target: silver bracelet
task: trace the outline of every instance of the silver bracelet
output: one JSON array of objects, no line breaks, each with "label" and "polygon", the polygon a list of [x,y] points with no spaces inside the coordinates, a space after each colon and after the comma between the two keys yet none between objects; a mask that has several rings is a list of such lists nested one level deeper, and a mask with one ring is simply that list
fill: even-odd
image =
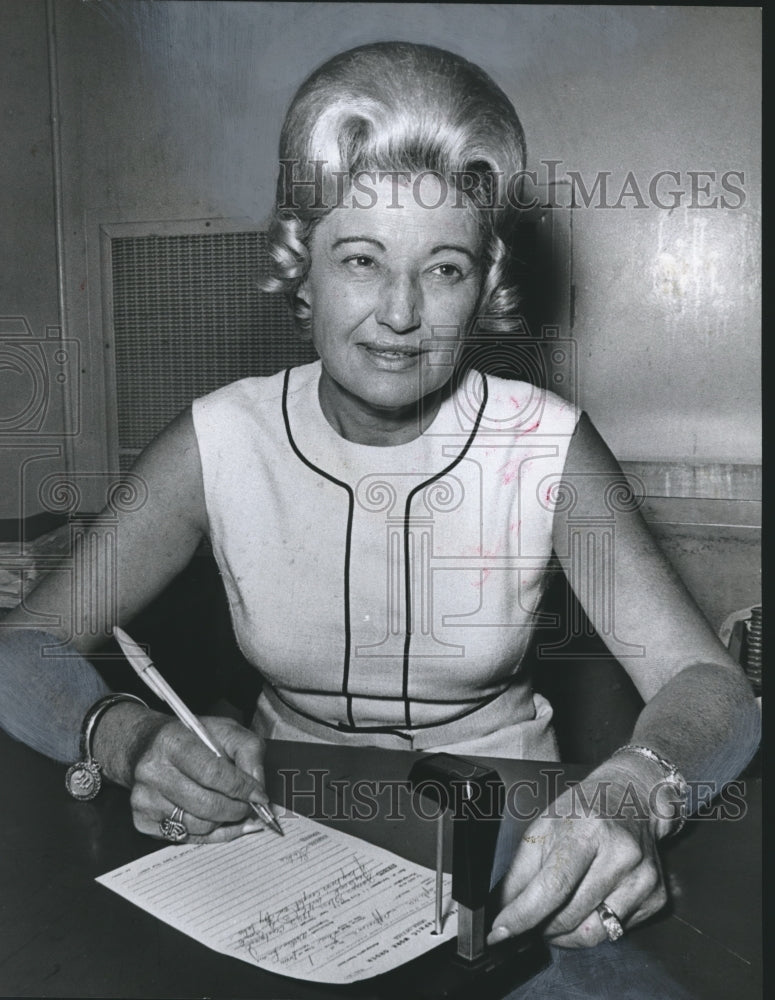
[{"label": "silver bracelet", "polygon": [[636,753],[658,765],[665,774],[665,782],[674,788],[678,796],[679,801],[678,808],[678,815],[674,819],[676,825],[670,830],[667,836],[676,836],[686,824],[689,789],[688,784],[682,774],[674,764],[662,757],[649,747],[640,745],[627,744],[614,751],[612,757],[622,753],[629,752]]},{"label": "silver bracelet", "polygon": [[102,786],[101,765],[93,759],[92,746],[93,736],[98,721],[107,710],[118,703],[126,701],[134,702],[148,708],[147,704],[137,696],[127,693],[111,693],[101,698],[90,707],[83,720],[80,738],[80,752],[81,760],[69,767],[65,777],[65,784],[68,791],[76,800],[87,801],[96,797]]}]

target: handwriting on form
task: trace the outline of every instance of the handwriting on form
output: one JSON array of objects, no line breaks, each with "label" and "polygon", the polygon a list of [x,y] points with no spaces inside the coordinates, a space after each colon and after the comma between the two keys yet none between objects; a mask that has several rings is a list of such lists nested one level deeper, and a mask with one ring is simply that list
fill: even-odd
[{"label": "handwriting on form", "polygon": [[320,982],[347,983],[383,973],[427,951],[456,934],[456,915],[451,901],[449,876],[445,877],[445,918],[442,936],[434,936],[435,873],[393,853],[285,811],[283,839],[252,835],[224,844],[171,846],[98,878],[98,882],[209,947],[280,974]]}]

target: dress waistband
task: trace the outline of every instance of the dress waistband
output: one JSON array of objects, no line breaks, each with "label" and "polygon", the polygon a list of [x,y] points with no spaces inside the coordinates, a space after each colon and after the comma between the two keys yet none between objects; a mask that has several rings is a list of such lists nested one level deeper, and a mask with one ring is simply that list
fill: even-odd
[{"label": "dress waistband", "polygon": [[[509,740],[505,738],[502,756],[524,757],[529,755],[536,759],[554,759],[556,751],[547,753],[555,744],[551,735],[548,745],[542,737],[550,727],[551,709],[541,696],[532,695],[525,684],[515,684],[462,717],[448,722],[411,730],[379,731],[353,731],[318,722],[296,711],[283,700],[271,686],[264,684],[251,727],[263,735],[283,739],[310,739],[314,741],[355,746],[374,746],[388,749],[419,750],[435,749],[450,744],[474,744],[478,741],[491,742],[487,737],[497,737],[509,730],[525,730],[515,742],[513,754],[507,752]],[[530,751],[535,746],[536,757]]]}]

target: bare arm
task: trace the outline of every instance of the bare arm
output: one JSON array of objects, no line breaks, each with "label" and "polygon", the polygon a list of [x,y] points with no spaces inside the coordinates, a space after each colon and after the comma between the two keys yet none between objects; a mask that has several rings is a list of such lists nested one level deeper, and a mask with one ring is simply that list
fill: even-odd
[{"label": "bare arm", "polygon": [[[13,626],[24,624],[39,628],[40,616],[60,621],[58,625],[47,625],[45,629],[68,642],[83,655],[93,652],[105,642],[113,625],[125,623],[156,597],[187,564],[207,531],[207,522],[201,469],[190,410],[186,410],[160,433],[139,458],[132,471],[145,484],[147,499],[138,509],[127,511],[102,511],[95,523],[95,528],[106,522],[115,531],[117,547],[114,567],[92,563],[80,537],[72,561],[73,572],[54,572],[45,577],[23,605],[11,612],[4,620],[4,625]],[[111,587],[117,616],[114,622],[99,620],[99,606],[86,603],[82,610],[86,617],[82,625],[73,621],[74,594],[85,582],[77,575],[86,568],[97,574],[101,586]]]},{"label": "bare arm", "polygon": [[[151,443],[132,470],[143,481],[148,496],[136,511],[104,511],[94,525],[109,524],[116,537],[115,560],[91,560],[82,545],[73,555],[72,570],[48,575],[25,603],[3,620],[1,631],[7,634],[5,654],[0,650],[0,683],[14,698],[13,716],[3,726],[20,739],[50,719],[48,742],[37,747],[62,760],[62,747],[77,746],[77,733],[86,710],[105,689],[90,663],[80,658],[42,656],[40,647],[58,638],[86,656],[106,641],[114,624],[126,624],[186,566],[207,529],[203,482],[191,412],[186,410]],[[131,788],[135,824],[142,832],[158,834],[158,822],[178,804],[186,810],[186,821],[192,835],[214,840],[245,832],[240,823],[249,814],[248,800],[264,804],[261,740],[229,720],[210,719],[207,725],[226,754],[218,759],[176,721],[126,701],[109,709],[101,718],[94,737],[95,756],[108,777]],[[74,615],[74,598],[87,584],[112,591],[115,620],[103,621],[97,604],[84,606]],[[45,626],[49,636],[39,631],[40,615],[59,623]],[[21,650],[25,631],[36,649]]]},{"label": "bare arm", "polygon": [[[588,419],[583,416],[569,449],[564,478],[579,497],[574,507],[555,516],[554,545],[564,569],[591,622],[629,673],[646,704],[637,722],[631,741],[648,745],[678,766],[688,781],[713,780],[721,782],[734,778],[749,760],[758,743],[758,712],[746,676],[721,644],[668,561],[661,552],[635,504],[628,503],[629,486],[617,462]],[[583,534],[587,543],[593,538],[597,569],[611,572],[600,586],[590,585],[589,545],[573,545],[572,538]],[[610,558],[603,554],[605,534],[610,545]]]},{"label": "bare arm", "polygon": [[[758,746],[760,715],[745,675],[723,648],[651,536],[634,503],[627,502],[628,486],[619,466],[591,424],[583,417],[569,449],[563,481],[575,500],[554,516],[554,547],[575,592],[593,625],[628,671],[646,703],[630,741],[648,747],[678,768],[688,782],[708,782],[715,790],[738,774]],[[666,780],[661,764],[630,751],[605,761],[578,787],[585,798],[567,792],[556,804],[555,813],[569,818],[542,817],[532,824],[503,883],[504,908],[494,921],[491,943],[540,924],[555,943],[570,947],[596,945],[607,936],[595,908],[605,900],[626,926],[645,920],[663,906],[667,898],[655,841],[676,827],[663,801],[652,795]],[[603,789],[606,798],[594,798]]]}]

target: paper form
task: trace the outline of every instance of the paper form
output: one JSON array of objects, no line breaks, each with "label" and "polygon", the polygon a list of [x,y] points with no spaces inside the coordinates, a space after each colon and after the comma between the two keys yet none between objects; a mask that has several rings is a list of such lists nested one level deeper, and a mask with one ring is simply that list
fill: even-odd
[{"label": "paper form", "polygon": [[442,935],[434,935],[435,872],[335,829],[328,828],[288,810],[282,810],[284,838],[269,832],[247,835],[226,844],[170,846],[106,874],[95,880],[153,915],[213,949],[285,976],[326,983],[349,983],[386,972],[457,935],[456,904],[450,899],[451,875],[444,878],[445,916]]}]

